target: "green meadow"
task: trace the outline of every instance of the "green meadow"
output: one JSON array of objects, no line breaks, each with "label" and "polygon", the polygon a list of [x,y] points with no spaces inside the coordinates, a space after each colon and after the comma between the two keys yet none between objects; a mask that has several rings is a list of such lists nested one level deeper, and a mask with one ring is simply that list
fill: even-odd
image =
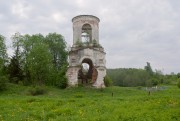
[{"label": "green meadow", "polygon": [[52,87],[45,87],[47,91],[44,95],[38,95],[36,96],[28,95],[28,90],[30,87],[23,86],[11,84],[8,84],[8,88],[4,91],[0,93],[0,121],[122,121],[180,121],[180,89],[176,86],[160,86],[160,89],[152,91],[151,92],[150,96],[144,87],[118,87],[114,86],[103,89],[96,89],[89,87],[65,88],[67,89],[62,90]]}]

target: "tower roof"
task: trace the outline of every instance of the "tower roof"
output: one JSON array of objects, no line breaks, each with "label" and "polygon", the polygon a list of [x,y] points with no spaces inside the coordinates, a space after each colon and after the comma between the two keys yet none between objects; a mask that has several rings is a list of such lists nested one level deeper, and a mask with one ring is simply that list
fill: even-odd
[{"label": "tower roof", "polygon": [[74,16],[76,17],[72,18],[72,23],[75,19],[79,18],[84,17],[91,17],[96,18],[100,23],[100,19],[98,17],[91,15],[77,15],[79,16]]}]

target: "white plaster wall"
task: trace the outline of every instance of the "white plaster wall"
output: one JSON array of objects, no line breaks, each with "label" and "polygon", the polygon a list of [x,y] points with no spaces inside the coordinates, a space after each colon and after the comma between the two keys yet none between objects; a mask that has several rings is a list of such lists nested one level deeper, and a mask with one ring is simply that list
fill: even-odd
[{"label": "white plaster wall", "polygon": [[66,75],[68,79],[68,85],[71,86],[77,86],[78,84],[78,72],[80,68],[81,67],[69,67],[67,71]]},{"label": "white plaster wall", "polygon": [[93,85],[94,87],[99,88],[104,88],[105,87],[104,80],[104,79],[106,75],[106,69],[101,67],[99,68],[97,68],[98,74],[97,80],[96,81]]}]

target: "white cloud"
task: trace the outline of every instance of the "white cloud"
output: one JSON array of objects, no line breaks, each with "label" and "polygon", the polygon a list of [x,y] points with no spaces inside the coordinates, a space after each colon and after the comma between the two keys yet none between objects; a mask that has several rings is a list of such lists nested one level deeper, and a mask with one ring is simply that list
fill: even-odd
[{"label": "white cloud", "polygon": [[[179,33],[180,29],[180,7],[180,0],[147,0],[149,1],[141,0],[115,0],[111,1],[107,0],[74,0],[76,1],[68,0],[33,0],[29,1],[25,0],[9,0],[4,1],[0,0],[0,34],[1,34],[9,38],[9,36],[16,32],[31,34],[39,33],[46,34],[50,32],[56,32],[62,34],[65,38],[69,45],[72,45],[72,26],[71,19],[78,14],[91,14],[100,18],[100,42],[104,47],[107,53],[107,67],[115,68],[120,67],[130,67],[143,68],[147,62],[150,62],[153,68],[159,69],[163,68],[165,73],[176,72],[180,72],[180,56],[180,37]],[[8,44],[10,43],[10,39],[8,39]]]},{"label": "white cloud", "polygon": [[52,17],[56,23],[57,22],[59,25],[60,23],[63,24],[66,20],[66,19],[61,13],[57,12],[55,13],[54,14],[53,12]]},{"label": "white cloud", "polygon": [[12,13],[17,17],[24,19],[28,19],[28,13],[27,13],[30,8],[27,6],[26,2],[22,1],[16,1],[12,6]]}]

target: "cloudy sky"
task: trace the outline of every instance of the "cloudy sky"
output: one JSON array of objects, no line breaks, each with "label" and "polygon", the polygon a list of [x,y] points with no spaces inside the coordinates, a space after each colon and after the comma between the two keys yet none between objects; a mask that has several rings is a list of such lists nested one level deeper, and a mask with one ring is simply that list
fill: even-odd
[{"label": "cloudy sky", "polygon": [[[159,69],[165,73],[180,72],[180,4],[180,0],[0,0],[0,34],[6,37],[8,47],[10,47],[10,36],[19,31],[22,34],[34,34],[39,33],[46,34],[52,32],[56,32],[62,34],[67,42],[68,46],[72,46],[72,24],[71,19],[75,16],[85,14],[94,15],[100,18],[100,43],[105,49],[106,53],[107,67],[110,68],[144,68],[146,62],[150,62],[153,69]],[[7,49],[10,54],[12,49]]]}]

